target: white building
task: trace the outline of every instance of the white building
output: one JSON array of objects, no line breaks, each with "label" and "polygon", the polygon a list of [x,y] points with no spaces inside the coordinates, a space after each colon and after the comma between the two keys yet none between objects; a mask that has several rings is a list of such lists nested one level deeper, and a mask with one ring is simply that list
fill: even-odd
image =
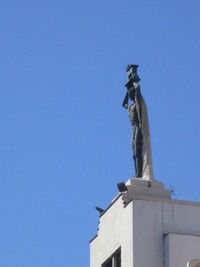
[{"label": "white building", "polygon": [[164,189],[164,185],[160,182],[134,178],[128,181],[125,186],[126,190],[122,188],[122,192],[113,200],[111,204],[100,216],[99,229],[97,235],[90,241],[90,267],[186,267],[200,267],[200,237],[200,203],[171,199],[170,191]]}]

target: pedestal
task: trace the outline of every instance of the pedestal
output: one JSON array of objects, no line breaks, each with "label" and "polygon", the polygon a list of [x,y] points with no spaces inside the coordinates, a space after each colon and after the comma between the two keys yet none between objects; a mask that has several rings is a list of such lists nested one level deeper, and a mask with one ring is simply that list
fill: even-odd
[{"label": "pedestal", "polygon": [[164,188],[164,183],[160,182],[156,180],[149,180],[142,178],[132,178],[126,182],[127,190],[127,191],[122,193],[122,197],[124,204],[125,205],[126,205],[132,200],[135,198],[139,197],[152,198],[158,198],[171,199],[171,191]]}]

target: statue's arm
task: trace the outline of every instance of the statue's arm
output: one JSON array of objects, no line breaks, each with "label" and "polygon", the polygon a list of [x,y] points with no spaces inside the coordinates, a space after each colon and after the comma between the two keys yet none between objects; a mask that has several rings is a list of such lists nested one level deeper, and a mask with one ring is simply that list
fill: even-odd
[{"label": "statue's arm", "polygon": [[123,101],[122,106],[127,109],[128,107],[128,101],[129,99],[128,92],[127,92]]}]

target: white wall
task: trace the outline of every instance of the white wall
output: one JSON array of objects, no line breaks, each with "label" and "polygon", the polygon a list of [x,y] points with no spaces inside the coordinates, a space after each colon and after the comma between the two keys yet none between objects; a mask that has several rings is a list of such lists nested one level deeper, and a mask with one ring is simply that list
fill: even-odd
[{"label": "white wall", "polygon": [[[90,267],[99,267],[121,246],[122,267],[182,267],[186,266],[186,259],[195,257],[200,259],[200,241],[199,237],[189,237],[184,235],[200,235],[200,203],[196,203],[166,199],[154,199],[152,198],[144,199],[144,197],[135,199],[124,208],[121,197],[101,216],[98,235],[91,243],[91,259]],[[167,248],[166,242],[164,236],[170,236]],[[179,234],[178,237],[171,234]],[[183,253],[185,257],[180,256]],[[189,253],[186,255],[186,250]]]},{"label": "white wall", "polygon": [[133,242],[132,238],[133,234],[132,233],[133,229],[132,224],[133,226],[132,217],[132,202],[124,209],[123,204],[121,198],[116,201],[100,219],[98,235],[90,244],[90,267],[100,267],[121,245],[121,258],[122,266],[131,267],[133,266],[132,257],[132,242]]},{"label": "white wall", "polygon": [[[155,200],[133,200],[133,253],[134,267],[146,267],[148,262],[148,267],[180,267],[187,266],[186,258],[189,259],[200,258],[200,237],[188,237],[187,235],[200,235],[200,204],[181,201],[165,200],[167,201]],[[164,243],[164,236],[174,236],[170,240],[168,248]],[[185,251],[187,246],[191,248],[186,255]],[[186,244],[181,242],[184,237],[185,242],[188,241],[187,245]],[[178,257],[174,257],[178,251],[180,252]],[[181,248],[184,255],[181,259]],[[177,233],[180,235],[172,235],[172,233]],[[164,256],[168,253],[168,258]]]},{"label": "white wall", "polygon": [[167,262],[166,267],[170,266],[171,267],[179,267],[179,266],[183,267],[187,267],[187,264],[190,260],[195,259],[200,259],[200,236],[196,236],[173,234],[169,234],[165,236],[166,256],[166,264]]},{"label": "white wall", "polygon": [[133,253],[134,267],[163,267],[163,237],[162,214],[162,202],[158,201],[152,201],[134,200],[133,203]]}]

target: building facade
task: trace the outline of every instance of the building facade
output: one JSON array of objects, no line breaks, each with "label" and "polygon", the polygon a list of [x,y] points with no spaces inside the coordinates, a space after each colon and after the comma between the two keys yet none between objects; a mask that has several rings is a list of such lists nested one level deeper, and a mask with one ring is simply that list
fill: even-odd
[{"label": "building facade", "polygon": [[141,178],[142,179],[131,179],[126,184],[126,190],[118,194],[109,207],[100,215],[100,219],[98,233],[90,242],[90,267],[185,267],[200,267],[200,247],[200,203],[181,200],[175,200],[171,199],[170,191],[164,189],[164,184],[154,181],[150,182]]}]

